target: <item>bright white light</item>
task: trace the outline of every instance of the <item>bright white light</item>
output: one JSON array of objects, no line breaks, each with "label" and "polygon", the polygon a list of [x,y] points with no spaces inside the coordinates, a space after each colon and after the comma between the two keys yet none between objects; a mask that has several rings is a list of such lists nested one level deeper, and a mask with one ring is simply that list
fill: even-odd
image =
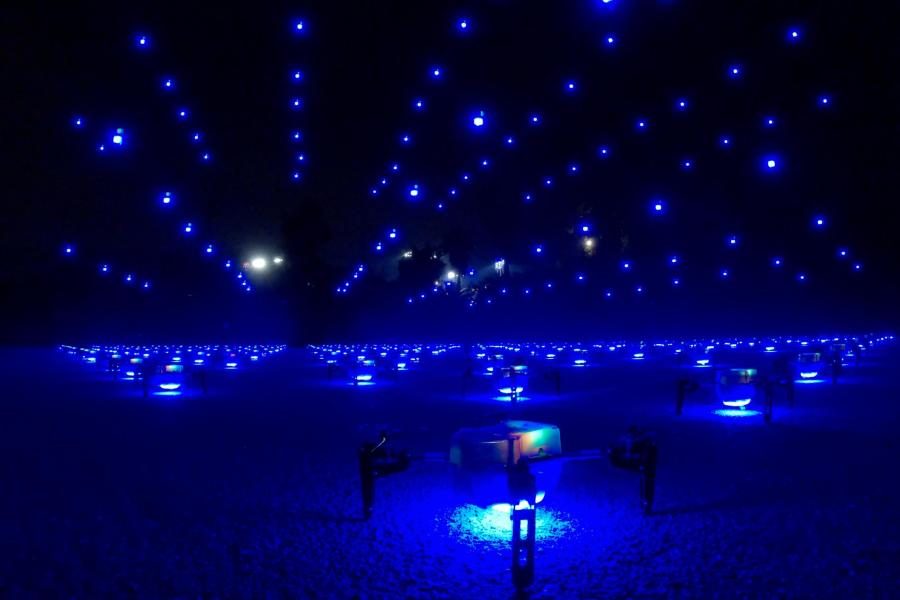
[{"label": "bright white light", "polygon": [[767,167],[771,169],[775,168],[776,164],[776,161],[773,159],[768,159],[766,165],[767,163]]},{"label": "bright white light", "polygon": [[485,121],[483,116],[477,116],[473,118],[473,125],[476,127],[481,127],[484,125]]},{"label": "bright white light", "polygon": [[267,260],[262,257],[255,257],[250,261],[250,265],[253,269],[258,270],[264,270],[267,266]]},{"label": "bright white light", "polygon": [[278,256],[273,258],[273,263],[277,265],[278,265],[282,264],[284,260],[282,257]]}]

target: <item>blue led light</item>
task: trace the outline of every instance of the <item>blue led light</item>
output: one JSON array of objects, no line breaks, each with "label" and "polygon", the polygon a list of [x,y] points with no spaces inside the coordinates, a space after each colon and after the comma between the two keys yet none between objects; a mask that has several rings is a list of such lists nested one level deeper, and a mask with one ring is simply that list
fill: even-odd
[{"label": "blue led light", "polygon": [[184,233],[189,234],[193,232],[193,227],[192,223],[188,222],[183,227],[183,229]]},{"label": "blue led light", "polygon": [[182,108],[178,109],[177,114],[178,118],[183,121],[187,119],[189,115],[188,110],[185,108]]},{"label": "blue led light", "polygon": [[424,110],[425,104],[424,100],[420,98],[416,98],[413,102],[413,106],[414,110],[419,111],[420,111]]},{"label": "blue led light", "polygon": [[208,244],[205,249],[205,254],[210,255],[214,253],[214,248],[212,244]]},{"label": "blue led light", "polygon": [[409,188],[408,193],[408,195],[412,198],[417,198],[420,194],[420,190],[418,184],[414,184]]},{"label": "blue led light", "polygon": [[800,30],[794,28],[787,31],[787,39],[792,42],[795,42],[799,40],[801,36]]},{"label": "blue led light", "polygon": [[539,244],[534,247],[534,253],[539,255],[543,253],[543,246]]},{"label": "blue led light", "polygon": [[807,278],[806,274],[801,272],[797,274],[797,280],[801,282],[805,282],[807,279]]},{"label": "blue led light", "polygon": [[207,152],[203,152],[200,156],[202,161],[207,162],[211,160],[211,155]]},{"label": "blue led light", "polygon": [[586,280],[586,276],[582,273],[577,273],[575,277],[576,281],[580,283],[582,283]]},{"label": "blue led light", "polygon": [[100,273],[104,275],[109,273],[111,269],[110,265],[108,264],[104,263],[99,266],[99,269]]},{"label": "blue led light", "polygon": [[728,75],[733,79],[739,78],[742,73],[742,67],[739,65],[733,65],[728,68]]},{"label": "blue led light", "polygon": [[632,263],[626,260],[621,262],[621,269],[624,271],[630,271],[632,267]]},{"label": "blue led light", "polygon": [[680,279],[678,278],[674,278],[673,277],[672,282],[673,287],[679,287],[680,285]]},{"label": "blue led light", "polygon": [[292,81],[296,82],[297,83],[302,82],[305,76],[301,70],[296,70],[292,72],[291,77]]},{"label": "blue led light", "polygon": [[165,192],[162,196],[160,200],[163,205],[169,205],[173,203],[174,201],[174,197],[172,193],[170,192]]},{"label": "blue led light", "polygon": [[726,136],[722,136],[720,139],[720,144],[724,147],[730,147],[732,141],[730,137]]},{"label": "blue led light", "polygon": [[71,244],[67,244],[63,246],[62,254],[66,256],[73,256],[75,252],[75,248]]},{"label": "blue led light", "polygon": [[473,126],[480,128],[484,126],[486,122],[485,115],[484,111],[479,111],[472,119]]},{"label": "blue led light", "polygon": [[543,181],[543,185],[546,187],[552,187],[553,183],[553,179],[550,177],[545,177]]},{"label": "blue led light", "polygon": [[845,258],[849,256],[849,251],[845,248],[839,248],[837,251],[837,256],[840,258]]},{"label": "blue led light", "polygon": [[304,21],[300,20],[295,22],[293,27],[293,31],[298,34],[306,34],[306,26]]},{"label": "blue led light", "polygon": [[639,285],[640,286],[636,286],[635,291],[638,294],[642,294],[645,290],[645,288],[644,287]]},{"label": "blue led light", "polygon": [[483,168],[487,168],[490,164],[490,163],[489,159],[485,159],[487,158],[481,160],[480,165]]},{"label": "blue led light", "polygon": [[603,158],[607,158],[610,154],[610,149],[606,146],[602,146],[598,147],[597,152],[598,157]]},{"label": "blue led light", "polygon": [[512,146],[516,143],[515,142],[514,138],[511,136],[507,136],[504,142],[507,146]]},{"label": "blue led light", "polygon": [[459,31],[463,32],[467,32],[470,27],[470,22],[466,18],[462,18],[457,21],[456,26]]},{"label": "blue led light", "polygon": [[84,121],[82,117],[80,116],[77,116],[73,117],[73,127],[81,129],[84,125]]},{"label": "blue led light", "polygon": [[400,140],[401,144],[406,145],[410,144],[412,139],[410,135],[408,134],[403,134],[400,136]]},{"label": "blue led light", "polygon": [[524,202],[527,203],[531,203],[533,200],[533,195],[530,193],[524,193],[522,197]]},{"label": "blue led light", "polygon": [[768,128],[772,128],[776,126],[776,121],[774,117],[769,116],[764,119],[764,126]]},{"label": "blue led light", "polygon": [[612,290],[606,290],[604,293],[604,297],[607,299],[611,299],[613,297],[613,293]]},{"label": "blue led light", "polygon": [[852,268],[853,268],[854,271],[862,271],[863,267],[862,263],[854,263]]},{"label": "blue led light", "polygon": [[778,165],[777,159],[773,157],[768,157],[764,159],[766,170],[773,170],[777,169]]},{"label": "blue led light", "polygon": [[144,290],[146,290],[150,289],[151,285],[151,282],[149,281],[144,281],[141,286]]},{"label": "blue led light", "polygon": [[728,270],[726,269],[721,269],[719,273],[721,279],[727,279],[730,275]]},{"label": "blue led light", "polygon": [[736,247],[738,244],[738,239],[736,235],[731,235],[726,238],[726,245],[729,247]]},{"label": "blue led light", "polygon": [[575,174],[579,172],[580,168],[578,164],[576,163],[571,163],[568,168],[568,172],[571,174]]},{"label": "blue led light", "polygon": [[819,229],[824,228],[826,224],[826,220],[824,216],[818,215],[813,218],[812,223],[814,227]]},{"label": "blue led light", "polygon": [[[299,153],[295,155],[295,160],[300,163],[305,162],[306,158],[305,154],[303,153]],[[382,179],[383,183],[386,183],[386,181]]]},{"label": "blue led light", "polygon": [[291,173],[291,177],[292,181],[300,181],[302,178],[302,174],[298,171],[294,171]]},{"label": "blue led light", "polygon": [[291,99],[290,104],[292,109],[295,110],[302,110],[303,106],[303,102],[302,98],[296,97],[295,97]]},{"label": "blue led light", "polygon": [[199,132],[195,132],[191,134],[191,141],[194,143],[198,143],[200,142],[202,138],[202,134]]},{"label": "blue led light", "polygon": [[638,119],[636,122],[636,128],[639,130],[644,130],[648,127],[648,122],[644,119]]},{"label": "blue led light", "polygon": [[831,101],[830,97],[826,95],[823,95],[818,98],[818,103],[821,107],[825,107],[830,106],[831,102]]},{"label": "blue led light", "polygon": [[612,34],[607,34],[604,40],[605,45],[608,47],[613,47],[616,43],[616,37]]},{"label": "blue led light", "polygon": [[125,283],[129,284],[133,283],[134,279],[134,275],[129,273],[124,276],[124,281]]},{"label": "blue led light", "polygon": [[686,159],[681,162],[682,169],[688,170],[692,168],[693,166],[693,161],[689,159]]},{"label": "blue led light", "polygon": [[135,38],[135,45],[140,49],[145,49],[149,48],[150,44],[150,40],[148,36],[143,34],[138,34]]},{"label": "blue led light", "polygon": [[654,200],[651,204],[652,211],[656,214],[660,214],[664,213],[666,208],[665,203],[661,200]]},{"label": "blue led light", "polygon": [[123,133],[125,133],[123,128],[117,128],[113,134],[111,139],[113,144],[120,147],[124,145],[125,138]]},{"label": "blue led light", "polygon": [[437,66],[433,66],[430,71],[430,76],[434,79],[438,79],[442,76],[442,72],[441,68]]},{"label": "blue led light", "polygon": [[679,263],[679,257],[674,255],[669,258],[669,262],[670,264],[675,265]]},{"label": "blue led light", "polygon": [[396,229],[391,229],[388,234],[388,238],[392,240],[396,239],[398,235],[398,234]]},{"label": "blue led light", "polygon": [[293,130],[291,134],[291,138],[293,142],[298,142],[302,141],[302,133],[297,130]]},{"label": "blue led light", "polygon": [[391,165],[391,171],[394,172],[398,172],[400,167],[399,168],[399,164],[395,163]]},{"label": "blue led light", "polygon": [[783,259],[780,257],[774,257],[772,260],[772,266],[776,268],[780,268],[783,264]]},{"label": "blue led light", "polygon": [[688,108],[688,104],[687,100],[682,98],[676,101],[676,109],[679,111],[684,111]]},{"label": "blue led light", "polygon": [[167,91],[172,91],[175,87],[175,83],[174,79],[170,78],[164,78],[162,81],[162,88]]},{"label": "blue led light", "polygon": [[529,117],[529,123],[534,126],[540,125],[541,121],[541,117],[540,115],[536,113],[532,113]]},{"label": "blue led light", "polygon": [[229,259],[224,262],[224,266],[226,269],[230,269],[232,266],[232,261]]},{"label": "blue led light", "polygon": [[570,80],[565,83],[564,90],[568,93],[574,93],[577,89],[577,84],[574,80]]}]

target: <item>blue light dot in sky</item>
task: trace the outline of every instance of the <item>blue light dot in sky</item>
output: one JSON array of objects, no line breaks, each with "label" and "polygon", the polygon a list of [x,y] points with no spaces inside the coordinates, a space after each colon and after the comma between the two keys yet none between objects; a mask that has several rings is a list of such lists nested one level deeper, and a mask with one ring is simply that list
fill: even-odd
[{"label": "blue light dot in sky", "polygon": [[553,179],[549,177],[548,177],[543,180],[543,183],[545,187],[551,187],[553,184]]},{"label": "blue light dot in sky", "polygon": [[728,147],[730,146],[732,141],[730,137],[726,136],[722,136],[720,139],[720,144],[724,147]]},{"label": "blue light dot in sky", "polygon": [[408,145],[411,141],[411,136],[408,134],[402,134],[400,138],[401,143],[405,145]]},{"label": "blue light dot in sky", "polygon": [[168,205],[172,204],[174,200],[174,195],[170,192],[166,192],[162,195],[161,199],[161,203],[164,205]]},{"label": "blue light dot in sky", "polygon": [[69,244],[65,244],[63,248],[63,254],[66,256],[70,256],[74,255],[75,251],[74,246],[73,246]]},{"label": "blue light dot in sky", "polygon": [[408,193],[410,197],[415,198],[419,196],[420,192],[418,184],[414,184],[409,188]]},{"label": "blue light dot in sky", "polygon": [[206,255],[213,254],[214,250],[214,248],[212,244],[208,244],[205,249],[205,253],[208,254]]},{"label": "blue light dot in sky", "polygon": [[187,119],[189,115],[188,111],[186,108],[182,108],[177,110],[177,115],[180,121],[181,120],[187,120]]},{"label": "blue light dot in sky", "polygon": [[621,266],[622,270],[627,271],[629,271],[632,267],[632,266],[631,262],[626,260],[627,261],[622,261]]},{"label": "blue light dot in sky", "polygon": [[610,149],[606,146],[600,146],[597,151],[597,153],[598,157],[602,158],[606,158],[608,157],[610,153]]},{"label": "blue light dot in sky", "polygon": [[766,167],[767,169],[772,170],[776,169],[777,165],[777,163],[776,159],[772,158],[767,158],[765,161]]},{"label": "blue light dot in sky", "polygon": [[125,282],[130,284],[131,283],[133,282],[134,278],[133,274],[129,274],[131,273],[125,275],[124,280]]},{"label": "blue light dot in sky", "polygon": [[783,259],[779,257],[776,257],[772,259],[772,265],[777,268],[777,267],[781,267],[783,264]]},{"label": "blue light dot in sky", "polygon": [[141,49],[145,49],[150,46],[150,42],[149,37],[143,34],[138,34],[135,39],[135,43],[137,47]]},{"label": "blue light dot in sky", "polygon": [[534,250],[535,254],[542,254],[543,252],[543,246],[539,244],[535,246]]},{"label": "blue light dot in sky", "polygon": [[726,269],[721,269],[720,272],[720,277],[723,279],[727,279],[729,276],[729,271]]},{"label": "blue light dot in sky", "polygon": [[813,226],[817,228],[824,228],[826,224],[826,219],[822,216],[817,216],[813,218]]},{"label": "blue light dot in sky", "polygon": [[470,175],[466,173],[463,173],[461,176],[462,181],[467,182],[470,180]]},{"label": "blue light dot in sky", "polygon": [[533,195],[529,193],[524,193],[523,196],[523,201],[526,203],[531,203],[533,200]]},{"label": "blue light dot in sky", "polygon": [[294,32],[298,34],[302,34],[306,32],[306,26],[304,22],[305,21],[299,20],[294,23],[294,27],[293,28]]},{"label": "blue light dot in sky", "polygon": [[306,158],[305,154],[303,153],[298,153],[295,157],[296,161],[299,162],[305,162]]},{"label": "blue light dot in sky", "polygon": [[84,124],[84,119],[80,116],[75,116],[73,119],[73,126],[76,128],[82,128]]},{"label": "blue light dot in sky", "polygon": [[684,159],[681,164],[684,169],[691,169],[693,166],[693,161],[689,159]]},{"label": "blue light dot in sky", "polygon": [[391,165],[391,171],[396,172],[398,172],[400,167],[398,163],[395,163]]},{"label": "blue light dot in sky", "polygon": [[604,41],[606,46],[608,47],[612,47],[616,44],[616,39],[614,35],[613,34],[609,34],[605,37]]},{"label": "blue light dot in sky", "polygon": [[674,265],[679,263],[679,258],[676,256],[671,256],[669,260],[670,264]]},{"label": "blue light dot in sky", "polygon": [[676,287],[680,286],[680,279],[678,278],[673,278],[672,283],[673,286]]},{"label": "blue light dot in sky", "polygon": [[684,111],[688,108],[688,103],[686,99],[679,99],[676,103],[676,109],[680,111]]},{"label": "blue light dot in sky", "polygon": [[799,30],[795,28],[788,30],[788,32],[787,37],[789,41],[797,41],[800,39],[801,35]]},{"label": "blue light dot in sky", "polygon": [[775,127],[776,123],[776,122],[775,118],[770,116],[771,117],[766,117],[764,120],[764,124],[766,128],[771,128]]},{"label": "blue light dot in sky", "polygon": [[202,134],[199,132],[194,132],[191,136],[191,141],[195,143],[196,143],[200,142],[202,138]]},{"label": "blue light dot in sky", "polygon": [[448,191],[449,195],[451,196],[455,196],[458,194],[458,190],[455,188],[450,188]]},{"label": "blue light dot in sky", "polygon": [[636,123],[636,126],[638,130],[642,130],[646,129],[648,124],[646,120],[642,119],[638,119]]},{"label": "blue light dot in sky", "polygon": [[797,276],[798,281],[804,282],[807,278],[806,274],[801,272],[802,273],[798,273]]},{"label": "blue light dot in sky", "polygon": [[515,142],[514,138],[511,136],[507,136],[504,142],[507,146],[512,146],[516,143]]},{"label": "blue light dot in sky", "polygon": [[294,110],[301,110],[303,107],[303,103],[302,99],[298,97],[295,97],[291,99],[291,108]]},{"label": "blue light dot in sky", "polygon": [[207,162],[211,159],[211,155],[207,152],[203,152],[201,155],[201,159],[205,162]]},{"label": "blue light dot in sky", "polygon": [[376,252],[380,252],[383,250],[383,246],[381,242],[377,242],[374,248]]},{"label": "blue light dot in sky", "polygon": [[162,87],[163,89],[168,91],[173,90],[175,86],[175,81],[171,78],[164,78],[162,82]]},{"label": "blue light dot in sky", "polygon": [[184,233],[188,234],[192,233],[193,229],[193,224],[189,222],[184,225],[183,229]]},{"label": "blue light dot in sky", "polygon": [[482,159],[481,163],[480,161],[480,166],[484,168],[487,168],[489,165],[490,164],[489,159]]},{"label": "blue light dot in sky", "polygon": [[535,113],[534,113],[530,115],[529,120],[530,124],[535,126],[540,124],[541,122],[541,118],[539,114]]},{"label": "blue light dot in sky", "polygon": [[586,279],[585,275],[583,273],[580,273],[576,274],[576,281],[580,283],[584,282]]},{"label": "blue light dot in sky", "polygon": [[224,263],[224,267],[228,269],[230,269],[232,266],[232,261],[230,260],[226,260]]},{"label": "blue light dot in sky", "polygon": [[829,106],[831,102],[831,100],[829,96],[824,95],[819,97],[818,102],[819,106],[825,107]]},{"label": "blue light dot in sky", "polygon": [[149,281],[144,281],[142,284],[142,288],[146,290],[151,288],[151,282]]},{"label": "blue light dot in sky", "polygon": [[576,163],[571,163],[568,168],[568,172],[571,174],[575,174],[579,172],[579,165]]},{"label": "blue light dot in sky", "polygon": [[586,234],[590,233],[591,229],[590,225],[585,223],[580,225],[580,229],[581,233]]},{"label": "blue light dot in sky", "polygon": [[378,191],[376,188],[372,188],[370,189],[370,193],[373,197],[374,196],[378,195]]},{"label": "blue light dot in sky", "polygon": [[298,171],[293,171],[291,174],[291,179],[294,181],[300,181],[302,177],[302,174]]},{"label": "blue light dot in sky", "polygon": [[425,104],[424,100],[420,98],[418,98],[413,101],[413,107],[416,111],[420,111],[424,110]]},{"label": "blue light dot in sky", "polygon": [[642,294],[644,291],[644,287],[642,286],[636,286],[635,291],[637,292],[635,293]]},{"label": "blue light dot in sky", "polygon": [[304,78],[304,73],[300,70],[296,70],[292,72],[291,77],[292,80],[297,83],[301,82]]},{"label": "blue light dot in sky", "polygon": [[456,26],[458,30],[463,32],[468,31],[470,27],[470,23],[468,19],[462,18],[457,21]]},{"label": "blue light dot in sky", "polygon": [[742,68],[738,65],[733,65],[728,68],[728,73],[731,78],[739,78],[742,73]]},{"label": "blue light dot in sky", "polygon": [[726,238],[726,243],[728,247],[736,247],[738,243],[738,239],[736,235],[731,235]]},{"label": "blue light dot in sky", "polygon": [[442,75],[442,71],[440,67],[435,66],[431,68],[430,75],[433,79],[439,79]]},{"label": "blue light dot in sky", "polygon": [[548,281],[547,283],[546,281],[545,287],[548,289],[552,289],[553,287],[553,282]]},{"label": "blue light dot in sky", "polygon": [[566,92],[571,93],[575,92],[577,88],[577,84],[574,80],[570,80],[568,81],[567,81],[564,88]]},{"label": "blue light dot in sky", "polygon": [[856,271],[860,271],[864,268],[863,267],[862,263],[854,263],[853,266],[853,270]]},{"label": "blue light dot in sky", "polygon": [[665,203],[660,200],[656,200],[651,203],[652,211],[656,214],[662,214],[665,210]]},{"label": "blue light dot in sky", "polygon": [[103,274],[107,274],[109,273],[111,268],[109,264],[104,263],[100,265],[99,269],[102,275]]},{"label": "blue light dot in sky", "polygon": [[849,251],[845,248],[840,248],[837,250],[837,254],[839,258],[845,258],[849,255]]},{"label": "blue light dot in sky", "polygon": [[101,143],[101,144],[98,145],[98,151],[100,152],[104,152],[105,150],[105,145]]},{"label": "blue light dot in sky", "polygon": [[611,299],[613,295],[613,292],[610,290],[606,290],[604,293],[604,297],[607,299]]},{"label": "blue light dot in sky", "polygon": [[294,130],[296,131],[292,131],[291,136],[292,141],[297,142],[301,141],[302,139],[302,134],[300,131]]},{"label": "blue light dot in sky", "polygon": [[389,239],[393,239],[392,240],[396,239],[398,234],[396,229],[391,229],[388,235]]},{"label": "blue light dot in sky", "polygon": [[473,117],[472,122],[474,126],[479,128],[484,126],[486,122],[485,115],[484,111],[480,111],[475,115]]}]

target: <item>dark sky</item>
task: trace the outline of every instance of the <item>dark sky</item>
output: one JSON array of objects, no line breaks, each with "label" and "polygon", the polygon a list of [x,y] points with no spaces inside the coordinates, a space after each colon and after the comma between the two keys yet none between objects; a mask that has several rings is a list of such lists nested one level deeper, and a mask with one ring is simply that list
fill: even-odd
[{"label": "dark sky", "polygon": [[[895,327],[897,320],[897,213],[898,51],[891,20],[870,2],[538,1],[513,2],[318,2],[232,6],[180,3],[117,3],[62,7],[23,3],[3,16],[4,267],[0,287],[13,317],[3,336],[11,341],[143,337],[307,339],[326,337],[554,336]],[[287,262],[245,294],[222,262],[229,257],[239,262],[257,253],[282,254]],[[431,293],[431,281],[451,269],[480,271],[468,292]],[[573,229],[584,221],[592,225],[597,252],[586,257]],[[115,127],[126,128],[125,148],[97,153]],[[359,263],[367,270],[347,294],[334,293]],[[500,256],[512,269],[501,280],[483,276]],[[394,226],[400,239],[377,255],[372,248]],[[147,292],[121,281],[131,271],[153,285]],[[176,193],[176,205],[163,208],[157,199],[165,189]],[[394,161],[402,166],[385,188],[377,185]],[[138,32],[149,35],[150,48],[141,52],[133,43]],[[472,114],[484,110],[488,125],[473,129]],[[176,79],[173,93],[159,86],[164,75]],[[187,125],[175,117],[182,105],[191,111]],[[823,231],[810,226],[816,214],[827,218]],[[303,97],[303,111],[289,109],[292,96]],[[653,200],[663,200],[666,214],[653,215]],[[413,202],[406,192],[415,183],[423,193]],[[398,255],[408,248],[416,257],[399,265]],[[179,229],[189,220],[196,230],[189,239]],[[740,246],[729,250],[724,239],[738,234]],[[530,113],[542,115],[539,128],[527,125]],[[739,79],[727,77],[731,64],[742,66]],[[195,129],[204,133],[200,146],[188,140]],[[785,257],[783,270],[770,267],[775,255]],[[305,35],[291,31],[297,19],[305,21]],[[290,81],[295,68],[305,73],[301,85]],[[294,128],[304,132],[300,145],[289,140]],[[601,144],[611,149],[605,161],[595,155]],[[75,256],[61,256],[66,242],[75,245]],[[769,156],[778,160],[775,172],[762,166]],[[471,24],[463,34],[454,25],[463,17]],[[75,114],[85,118],[84,129],[71,126]],[[98,274],[103,262],[113,265],[111,276]],[[428,76],[435,64],[443,70],[439,81]],[[413,136],[408,148],[398,143],[403,132]],[[214,257],[203,256],[206,243],[215,243]],[[636,265],[630,273],[619,268],[626,258]],[[836,257],[839,246],[851,250],[847,260]],[[424,99],[425,111],[413,110],[414,98]]]}]

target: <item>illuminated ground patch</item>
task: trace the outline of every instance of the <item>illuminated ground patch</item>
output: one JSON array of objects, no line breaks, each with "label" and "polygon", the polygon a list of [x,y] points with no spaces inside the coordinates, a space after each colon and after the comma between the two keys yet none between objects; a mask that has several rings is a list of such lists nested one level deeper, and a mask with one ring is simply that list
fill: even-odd
[{"label": "illuminated ground patch", "polygon": [[[453,535],[464,544],[475,547],[485,545],[503,547],[510,547],[512,536],[512,525],[509,512],[467,504],[453,511],[448,518],[448,528]],[[567,534],[573,531],[575,526],[570,515],[550,508],[538,507],[536,518],[536,540],[543,543],[563,540]]]}]

